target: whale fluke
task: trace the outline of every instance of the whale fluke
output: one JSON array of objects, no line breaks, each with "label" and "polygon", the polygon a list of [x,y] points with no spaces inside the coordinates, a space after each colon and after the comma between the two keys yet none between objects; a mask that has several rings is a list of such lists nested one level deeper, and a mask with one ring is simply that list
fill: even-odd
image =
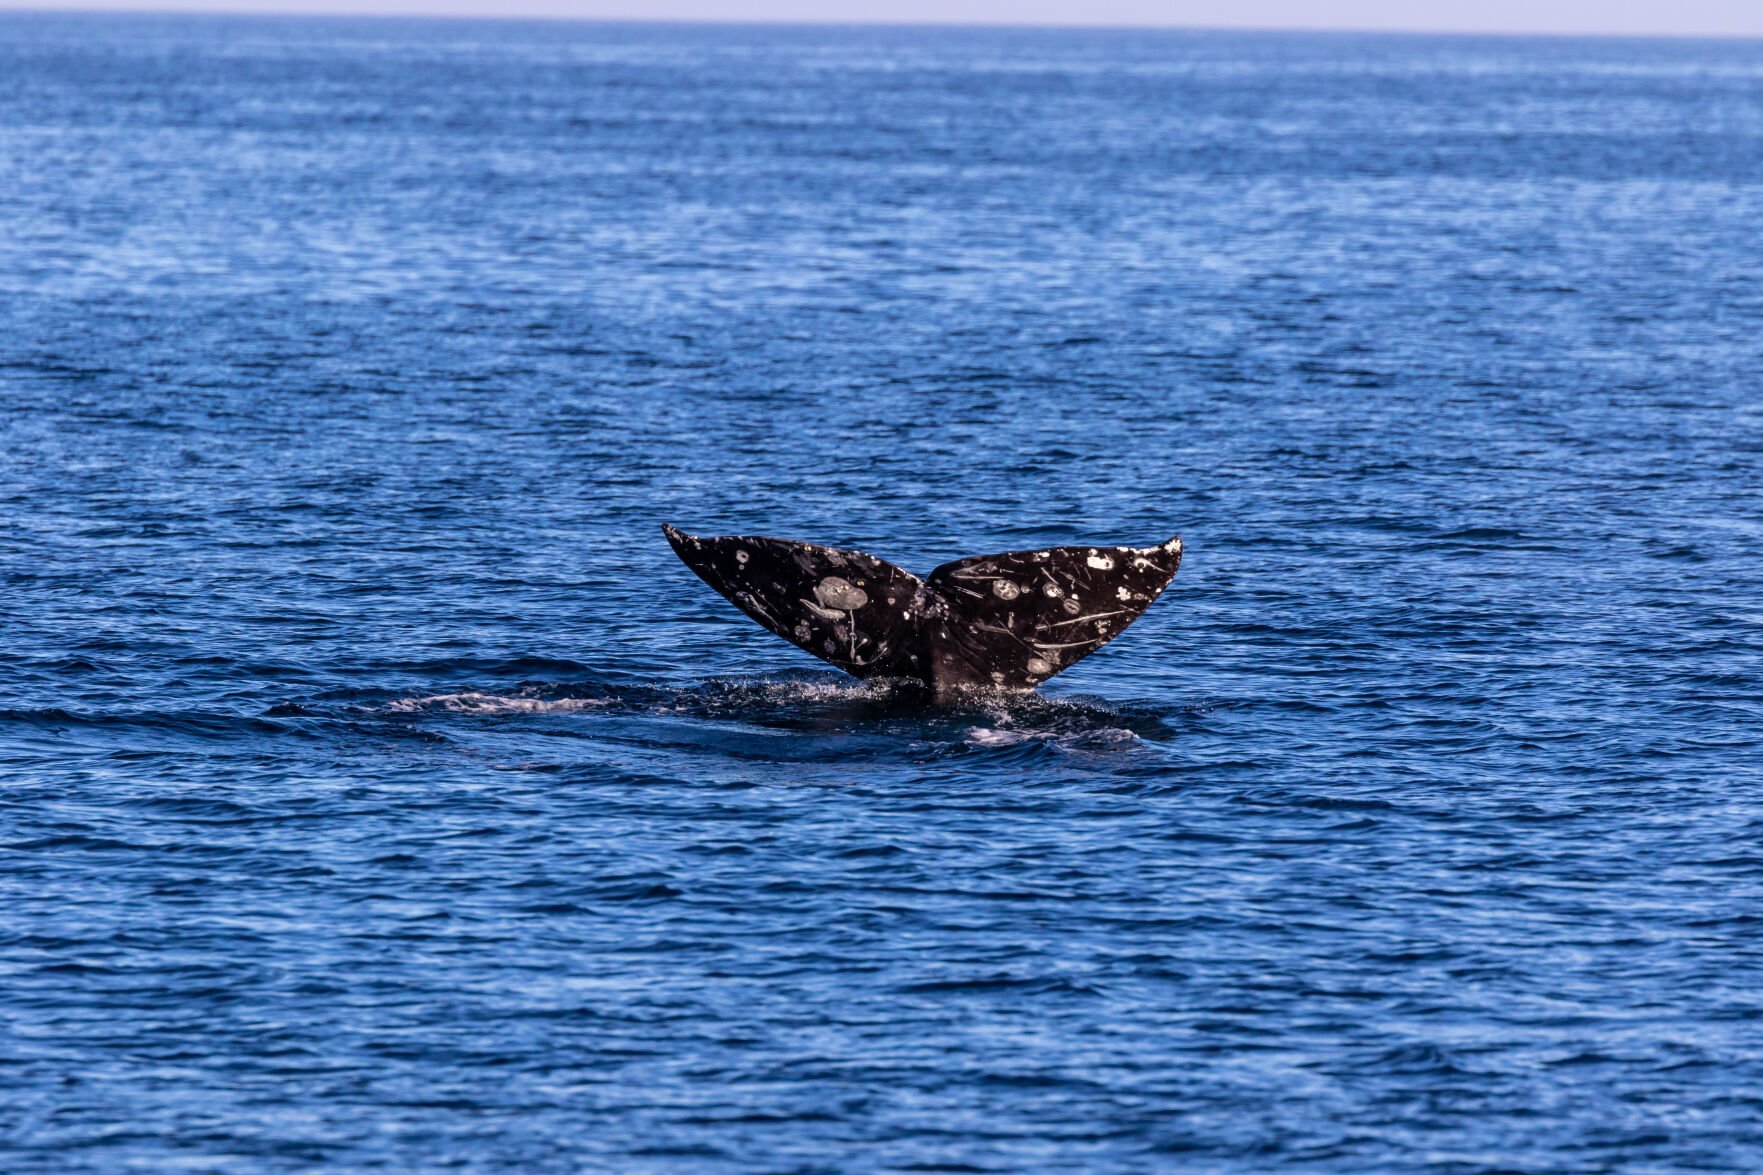
[{"label": "whale fluke", "polygon": [[700,578],[771,632],[858,678],[914,678],[939,690],[968,687],[1030,688],[1069,667],[1119,634],[1163,592],[1178,570],[1183,549],[1179,537],[1153,547],[1056,547],[973,557],[943,564],[924,579],[866,553],[777,538],[746,536],[698,537],[664,524],[662,528],[674,551]]}]

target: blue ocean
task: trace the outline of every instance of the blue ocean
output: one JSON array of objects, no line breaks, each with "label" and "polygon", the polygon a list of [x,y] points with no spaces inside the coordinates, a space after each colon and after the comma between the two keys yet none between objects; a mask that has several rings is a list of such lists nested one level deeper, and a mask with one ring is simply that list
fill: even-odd
[{"label": "blue ocean", "polygon": [[[0,1165],[5,1171],[940,1172],[1745,1172],[1763,1169],[1763,42],[27,15],[0,23]],[[659,526],[777,536],[866,550],[920,574],[957,557],[1053,545],[1185,543],[1181,574],[1128,633],[1036,692],[936,703],[842,675],[754,626],[674,558]]]}]

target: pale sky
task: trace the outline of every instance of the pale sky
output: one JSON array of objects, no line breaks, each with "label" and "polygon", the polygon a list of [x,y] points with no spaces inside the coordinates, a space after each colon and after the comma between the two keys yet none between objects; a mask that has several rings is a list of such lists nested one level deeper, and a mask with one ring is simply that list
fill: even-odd
[{"label": "pale sky", "polygon": [[1444,31],[1763,36],[1763,0],[291,0],[0,0],[0,9],[73,9],[261,12],[722,21],[942,23]]}]

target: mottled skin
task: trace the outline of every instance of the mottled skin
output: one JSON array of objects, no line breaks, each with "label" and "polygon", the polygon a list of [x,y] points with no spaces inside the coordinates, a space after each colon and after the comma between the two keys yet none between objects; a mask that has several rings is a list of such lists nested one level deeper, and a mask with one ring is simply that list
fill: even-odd
[{"label": "mottled skin", "polygon": [[857,677],[915,678],[940,691],[965,688],[1030,689],[1102,646],[1133,622],[1168,585],[1179,567],[1182,549],[1179,537],[1154,547],[1059,547],[974,557],[939,566],[924,580],[865,553],[767,537],[696,537],[662,525],[674,552],[703,580],[770,631]]}]

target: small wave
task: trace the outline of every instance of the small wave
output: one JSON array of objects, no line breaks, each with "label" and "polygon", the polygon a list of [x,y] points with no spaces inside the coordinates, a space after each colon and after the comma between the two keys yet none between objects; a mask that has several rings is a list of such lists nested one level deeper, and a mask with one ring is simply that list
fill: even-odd
[{"label": "small wave", "polygon": [[931,694],[916,682],[887,679],[860,680],[817,674],[811,676],[749,677],[712,678],[697,686],[673,691],[673,696],[682,703],[789,705],[793,706],[859,703],[879,703],[912,706],[929,702]]},{"label": "small wave", "polygon": [[1028,732],[974,727],[967,731],[967,741],[975,745],[986,747],[1000,747],[1016,745],[1032,737]]},{"label": "small wave", "polygon": [[416,713],[434,711],[475,714],[550,713],[564,713],[604,709],[612,705],[612,699],[595,697],[547,698],[500,695],[477,692],[465,692],[395,700],[385,705],[386,710],[399,713]]},{"label": "small wave", "polygon": [[476,657],[460,657],[390,662],[385,667],[394,671],[443,677],[470,675],[518,676],[543,679],[568,679],[591,673],[591,666],[571,659],[531,655],[518,655],[511,657],[492,658]]},{"label": "small wave", "polygon": [[199,711],[155,711],[77,712],[56,707],[29,709],[0,709],[0,725],[13,724],[58,732],[74,729],[123,731],[134,730],[178,733],[207,738],[247,737],[269,734],[299,734],[286,725],[255,716]]},{"label": "small wave", "polygon": [[1139,736],[1129,730],[1118,727],[1101,727],[1084,730],[1064,731],[1045,729],[1004,729],[985,727],[973,727],[968,729],[965,740],[968,744],[984,748],[1006,748],[1031,743],[1052,743],[1067,749],[1108,749],[1140,742]]}]

